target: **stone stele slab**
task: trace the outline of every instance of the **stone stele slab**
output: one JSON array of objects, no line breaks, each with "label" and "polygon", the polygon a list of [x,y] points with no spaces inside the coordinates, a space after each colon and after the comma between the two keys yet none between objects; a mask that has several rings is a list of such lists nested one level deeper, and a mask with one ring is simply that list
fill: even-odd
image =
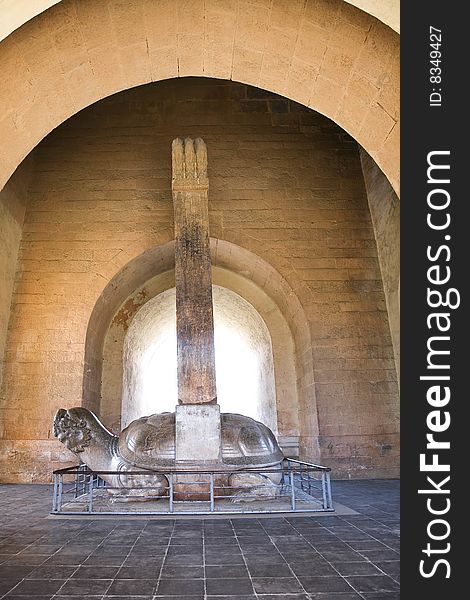
[{"label": "stone stele slab", "polygon": [[176,462],[194,463],[200,465],[205,462],[209,463],[220,460],[221,450],[221,429],[220,406],[216,404],[212,405],[177,405],[176,410]]}]

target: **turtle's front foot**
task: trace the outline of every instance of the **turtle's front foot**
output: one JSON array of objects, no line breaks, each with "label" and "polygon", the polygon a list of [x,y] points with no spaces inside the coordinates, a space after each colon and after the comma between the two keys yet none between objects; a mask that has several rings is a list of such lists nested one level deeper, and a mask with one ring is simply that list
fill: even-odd
[{"label": "turtle's front foot", "polygon": [[280,486],[268,477],[264,475],[256,473],[234,473],[229,478],[229,485],[232,490],[231,502],[262,500],[277,498],[280,493]]}]

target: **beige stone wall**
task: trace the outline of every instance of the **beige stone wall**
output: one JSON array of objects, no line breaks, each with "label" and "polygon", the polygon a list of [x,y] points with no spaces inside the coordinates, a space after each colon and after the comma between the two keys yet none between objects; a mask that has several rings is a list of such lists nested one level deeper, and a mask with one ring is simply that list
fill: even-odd
[{"label": "beige stone wall", "polygon": [[25,162],[17,170],[8,183],[0,193],[0,319],[0,386],[2,380],[4,355],[16,270],[27,198],[27,190],[30,179],[32,160],[32,156]]},{"label": "beige stone wall", "polygon": [[299,377],[301,448],[304,458],[315,457],[313,432],[318,420],[322,460],[333,467],[337,476],[397,475],[398,438],[398,414],[396,374],[375,242],[356,143],[332,122],[289,101],[230,82],[179,79],[128,91],[88,108],[52,133],[37,149],[37,162],[29,193],[8,341],[6,366],[1,394],[3,440],[0,444],[0,471],[4,480],[47,478],[53,463],[67,458],[58,442],[51,440],[51,419],[57,407],[81,404],[85,340],[92,309],[110,280],[130,259],[173,238],[173,218],[170,181],[170,142],[177,135],[203,136],[209,153],[211,235],[249,250],[274,268],[286,283],[286,294],[295,294],[309,323],[305,328],[293,313],[289,320],[300,363]]},{"label": "beige stone wall", "polygon": [[395,359],[398,378],[400,373],[400,299],[399,295],[400,289],[400,201],[387,180],[374,161],[362,148],[360,153],[369,206],[376,239],[378,255],[383,282]]}]

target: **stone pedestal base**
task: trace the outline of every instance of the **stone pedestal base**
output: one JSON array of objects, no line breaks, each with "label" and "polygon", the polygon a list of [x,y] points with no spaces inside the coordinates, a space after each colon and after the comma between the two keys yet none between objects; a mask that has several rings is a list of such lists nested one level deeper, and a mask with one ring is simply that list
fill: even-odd
[{"label": "stone pedestal base", "polygon": [[[176,410],[175,427],[176,425],[175,464],[176,468],[198,471],[216,469],[220,468],[221,454],[221,421],[219,405],[177,405]],[[175,500],[208,500],[210,496],[210,480],[209,475],[198,475],[194,473],[186,475],[178,475],[175,479]]]}]

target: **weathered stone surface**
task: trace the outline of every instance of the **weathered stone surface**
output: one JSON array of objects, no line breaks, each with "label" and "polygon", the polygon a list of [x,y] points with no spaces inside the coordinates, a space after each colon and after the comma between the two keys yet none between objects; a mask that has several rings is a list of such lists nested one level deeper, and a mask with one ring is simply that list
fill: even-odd
[{"label": "weathered stone surface", "polygon": [[365,151],[361,149],[361,161],[367,193],[369,206],[377,245],[378,258],[380,264],[385,296],[398,380],[400,375],[400,201],[387,180],[370,156]]},{"label": "weathered stone surface", "polygon": [[215,371],[214,328],[213,316],[211,266],[209,241],[208,181],[207,174],[207,150],[203,139],[177,138],[172,142],[172,184],[174,211],[175,237],[175,266],[176,300],[178,395],[178,402],[182,404],[200,404],[215,403],[217,397]]},{"label": "weathered stone surface", "polygon": [[21,166],[0,193],[0,319],[0,388],[2,382],[4,354],[12,299],[17,262],[27,201],[27,193],[32,165],[31,157]]},{"label": "weathered stone surface", "polygon": [[221,434],[220,411],[219,405],[204,406],[198,405],[178,405],[176,409],[176,452],[175,457],[177,462],[190,463],[202,465],[206,462],[215,462],[219,460],[221,455]]}]

